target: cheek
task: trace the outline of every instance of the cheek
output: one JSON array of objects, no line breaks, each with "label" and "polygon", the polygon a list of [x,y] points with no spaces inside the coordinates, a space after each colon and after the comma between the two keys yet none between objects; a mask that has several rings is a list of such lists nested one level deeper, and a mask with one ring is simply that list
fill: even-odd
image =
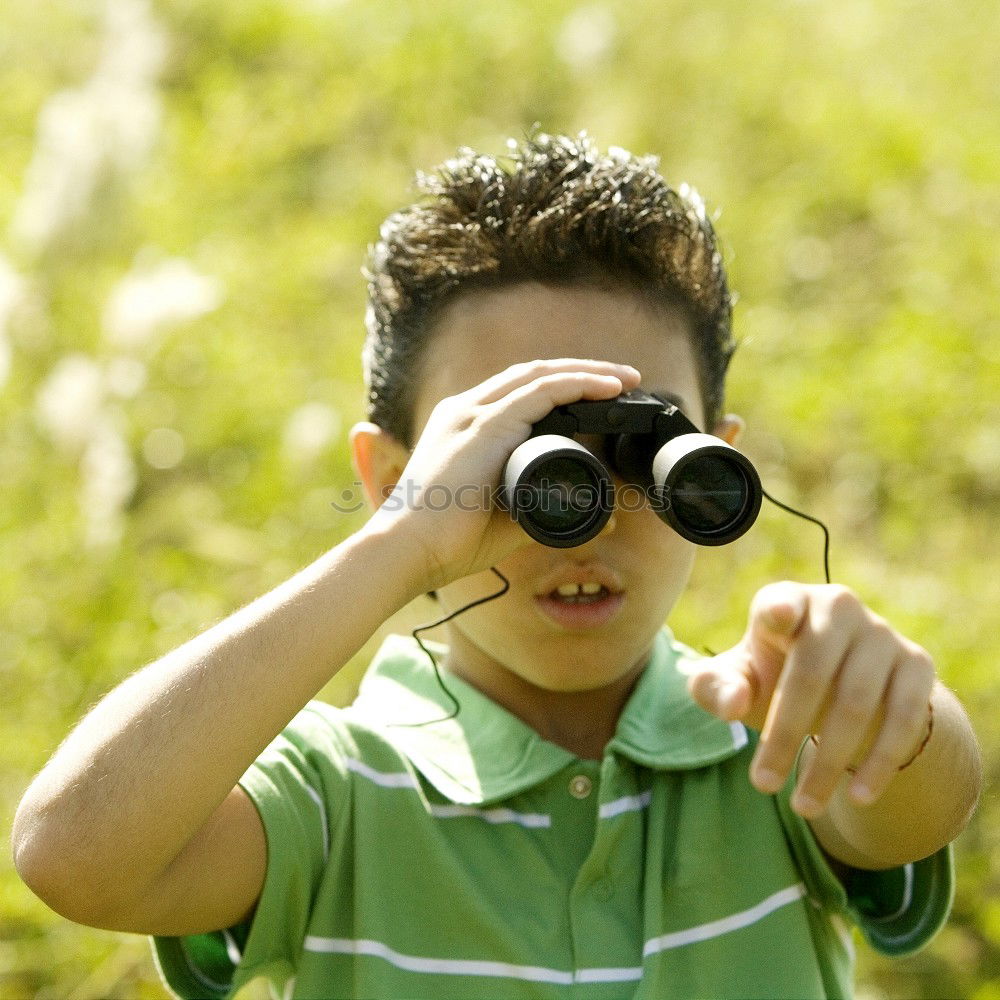
[{"label": "cheek", "polygon": [[[449,583],[437,589],[438,601],[442,616],[457,611],[469,604],[497,593],[502,589],[503,583],[493,572],[485,571]],[[502,562],[497,567],[514,586],[514,572]],[[498,606],[502,606],[503,597],[493,601],[488,601],[481,608],[485,611],[491,611]]]}]

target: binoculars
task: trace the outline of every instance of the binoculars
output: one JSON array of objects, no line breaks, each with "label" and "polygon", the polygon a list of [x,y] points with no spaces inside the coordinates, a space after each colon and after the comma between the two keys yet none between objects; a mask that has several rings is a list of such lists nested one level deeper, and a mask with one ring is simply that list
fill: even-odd
[{"label": "binoculars", "polygon": [[[762,501],[762,486],[756,470],[746,457],[718,437],[700,432],[676,405],[638,389],[609,400],[587,401],[558,406],[532,428],[531,436],[513,451],[506,464],[500,491],[500,503],[532,538],[551,547],[575,547],[593,538],[602,530],[616,507],[616,491],[609,469],[626,485],[617,501],[623,509],[637,509],[633,504],[648,504],[662,520],[684,538],[702,545],[722,545],[741,537],[756,520]],[[599,436],[599,445],[591,451],[574,437]]]}]

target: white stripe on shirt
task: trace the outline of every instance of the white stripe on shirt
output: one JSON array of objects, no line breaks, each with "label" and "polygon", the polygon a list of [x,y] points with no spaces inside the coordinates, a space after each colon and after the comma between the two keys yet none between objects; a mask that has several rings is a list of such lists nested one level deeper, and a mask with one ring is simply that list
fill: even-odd
[{"label": "white stripe on shirt", "polygon": [[642,810],[650,804],[652,797],[652,791],[648,790],[638,795],[626,796],[602,804],[599,809],[599,818],[604,819],[611,818],[625,812]]},{"label": "white stripe on shirt", "polygon": [[914,878],[914,867],[913,863],[908,863],[903,866],[904,874],[904,881],[903,896],[901,904],[897,910],[891,914],[881,915],[874,919],[876,922],[896,920],[902,916],[910,907],[912,903]]},{"label": "white stripe on shirt", "polygon": [[347,758],[346,763],[347,768],[352,771],[380,786],[394,788],[406,787],[417,789],[418,785],[414,777],[409,772],[384,772],[376,770],[360,760],[353,758]]},{"label": "white stripe on shirt", "polygon": [[[572,971],[483,960],[436,958],[409,955],[395,951],[383,942],[367,939],[332,938],[309,935],[304,940],[304,950],[316,953],[362,955],[383,959],[398,968],[416,973],[479,976],[567,985],[582,983],[637,981],[642,977],[643,967],[590,968]],[[806,895],[805,885],[800,883],[776,892],[753,907],[721,919],[651,939],[643,947],[644,958],[653,954],[706,940],[742,929],[759,921],[784,906],[797,901]]]},{"label": "white stripe on shirt", "polygon": [[[507,808],[482,809],[467,805],[453,804],[428,805],[431,814],[438,818],[445,819],[463,817],[475,817],[494,824],[511,822],[530,828],[551,827],[551,817],[545,814],[531,813],[519,813]],[[418,781],[408,772],[384,772],[376,770],[362,761],[352,758],[347,758],[346,763],[347,769],[382,787],[391,788],[405,788],[419,790]]]},{"label": "white stripe on shirt", "polygon": [[620,982],[641,980],[644,970],[640,967],[624,967],[594,968],[577,970],[574,974],[574,982],[579,983]]},{"label": "white stripe on shirt", "polygon": [[545,814],[531,813],[520,813],[507,808],[482,809],[466,805],[454,804],[436,805],[432,804],[429,808],[432,815],[439,818],[476,817],[493,824],[515,823],[528,828],[544,828],[551,827],[552,823],[551,816]]},{"label": "white stripe on shirt", "polygon": [[527,966],[491,961],[428,958],[403,954],[392,949],[382,942],[364,939],[324,938],[310,935],[305,938],[304,947],[307,952],[365,955],[381,958],[397,967],[410,972],[455,975],[485,976],[569,985],[573,983],[573,974],[543,967]]},{"label": "white stripe on shirt", "polygon": [[781,907],[797,901],[806,895],[805,884],[799,883],[779,891],[747,910],[713,921],[684,930],[666,934],[646,942],[643,949],[644,958],[661,951],[668,950],[723,935],[746,927],[759,921]]},{"label": "white stripe on shirt", "polygon": [[323,844],[323,852],[324,864],[328,861],[329,857],[330,839],[325,805],[322,798],[318,792],[307,784],[304,786],[306,792],[316,805],[319,811],[321,823],[321,828]]}]

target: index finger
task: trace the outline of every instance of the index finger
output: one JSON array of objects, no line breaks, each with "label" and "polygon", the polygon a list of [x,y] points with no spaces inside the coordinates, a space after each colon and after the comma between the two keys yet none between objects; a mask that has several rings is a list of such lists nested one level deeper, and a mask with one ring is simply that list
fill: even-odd
[{"label": "index finger", "polygon": [[767,793],[774,793],[781,787],[791,770],[803,741],[808,736],[830,695],[832,686],[852,645],[853,637],[851,633],[825,627],[825,621],[817,619],[817,610],[810,606],[810,611],[799,631],[775,686],[751,771],[755,787]]},{"label": "index finger", "polygon": [[638,386],[641,374],[631,365],[588,359],[561,358],[557,359],[542,359],[516,364],[489,378],[469,391],[472,401],[479,404],[488,404],[502,399],[512,392],[544,376],[568,372],[616,376],[626,389]]}]

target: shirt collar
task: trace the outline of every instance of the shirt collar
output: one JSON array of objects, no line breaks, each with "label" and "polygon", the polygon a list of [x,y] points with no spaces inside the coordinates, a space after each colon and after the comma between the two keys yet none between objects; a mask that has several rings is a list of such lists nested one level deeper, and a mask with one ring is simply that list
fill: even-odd
[{"label": "shirt collar", "polygon": [[[385,639],[363,681],[356,701],[346,712],[388,737],[436,789],[454,803],[480,805],[500,801],[540,783],[577,759],[572,753],[544,739],[533,729],[472,686],[448,672],[443,681],[462,706],[456,718],[446,719],[454,707],[439,685],[427,657],[412,638],[395,635]],[[721,721],[700,709],[687,693],[685,671],[697,657],[663,630],[655,638],[650,661],[626,704],[607,752],[615,752],[638,764],[658,769],[688,769],[706,766],[734,755],[748,742],[744,726]],[[439,660],[445,656],[445,647],[424,641]]]}]

